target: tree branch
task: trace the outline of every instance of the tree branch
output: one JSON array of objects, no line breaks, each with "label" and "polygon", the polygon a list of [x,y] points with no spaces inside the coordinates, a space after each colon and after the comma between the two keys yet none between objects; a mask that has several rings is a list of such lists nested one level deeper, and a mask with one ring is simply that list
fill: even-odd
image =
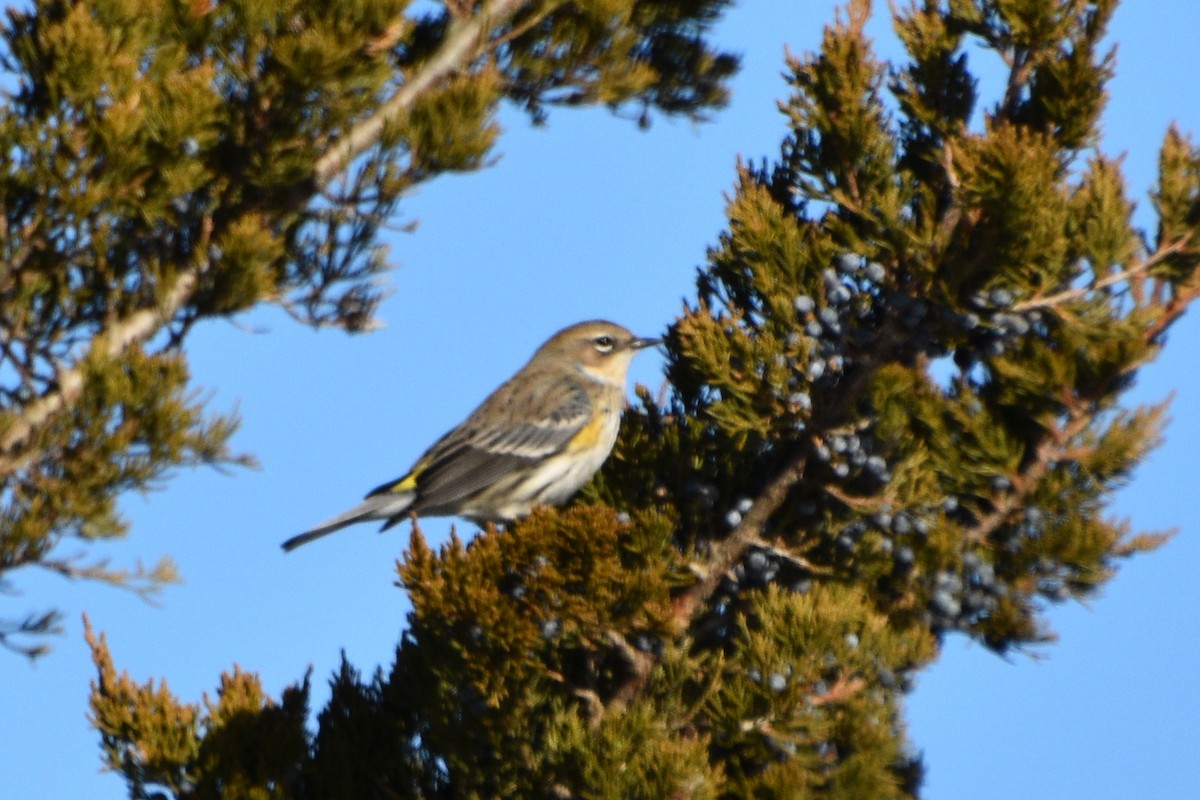
[{"label": "tree branch", "polygon": [[[33,456],[32,451],[20,452],[21,448],[31,440],[39,429],[56,415],[76,402],[82,390],[83,378],[81,363],[86,357],[70,367],[59,371],[55,384],[40,397],[27,405],[0,437],[0,476],[9,475],[24,467]],[[96,336],[89,350],[89,355],[114,358],[131,345],[147,340],[159,331],[190,299],[197,285],[201,266],[180,273],[174,285],[157,307],[141,309],[118,321]]]},{"label": "tree branch", "polygon": [[[326,185],[377,140],[386,124],[409,110],[421,94],[450,74],[468,65],[478,52],[478,46],[495,27],[507,21],[531,0],[496,0],[471,19],[452,23],[440,48],[381,108],[354,128],[317,161],[314,172],[319,185]],[[0,476],[10,475],[26,466],[34,456],[34,450],[26,448],[40,429],[78,400],[83,388],[82,359],[71,366],[60,368],[53,386],[24,408],[0,435]],[[180,272],[175,284],[156,307],[141,309],[114,323],[93,339],[89,353],[103,357],[114,357],[132,345],[152,338],[189,303],[197,287],[204,264]]]},{"label": "tree branch", "polygon": [[1050,307],[1081,298],[1089,293],[1130,279],[1145,273],[1161,263],[1170,256],[1184,250],[1192,235],[1188,234],[1179,238],[1167,245],[1163,246],[1140,263],[1126,269],[1106,276],[1087,285],[1063,291],[1040,298],[1036,297],[1013,306],[1012,312],[1019,313],[1030,310]]},{"label": "tree branch", "polygon": [[718,586],[723,575],[730,570],[750,545],[761,540],[761,533],[770,518],[783,504],[791,488],[798,484],[803,478],[807,462],[807,455],[803,454],[792,461],[759,495],[742,520],[726,538],[714,545],[712,554],[700,579],[677,599],[675,604],[677,617],[688,620],[692,617],[698,606],[709,599]]},{"label": "tree branch", "polygon": [[420,96],[436,83],[466,66],[478,53],[478,46],[485,41],[491,30],[509,20],[531,0],[496,0],[469,19],[451,22],[439,51],[431,58],[372,115],[355,126],[317,161],[314,170],[315,179],[320,186],[326,185],[356,158],[368,150],[380,137],[385,126],[406,113]]}]

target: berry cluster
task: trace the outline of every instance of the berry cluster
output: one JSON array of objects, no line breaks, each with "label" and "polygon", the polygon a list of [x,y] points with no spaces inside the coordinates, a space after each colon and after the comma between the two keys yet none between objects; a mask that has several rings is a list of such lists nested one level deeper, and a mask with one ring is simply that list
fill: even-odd
[{"label": "berry cluster", "polygon": [[1041,312],[1036,309],[1021,311],[1014,310],[1015,296],[1009,289],[998,288],[986,293],[977,293],[969,300],[972,310],[954,315],[954,321],[960,330],[966,334],[966,342],[956,347],[953,360],[960,369],[967,370],[977,363],[1001,356],[1025,335],[1041,326],[1043,319]]},{"label": "berry cluster", "polygon": [[[863,515],[829,508],[820,486],[842,485],[855,496],[876,491],[893,480],[889,452],[875,436],[872,411],[862,409],[863,399],[843,392],[854,372],[880,362],[947,355],[946,341],[955,342],[954,361],[964,371],[1004,353],[1045,324],[1038,310],[1019,308],[1014,291],[997,287],[971,297],[965,311],[931,304],[882,264],[850,251],[835,257],[816,286],[790,300],[796,316],[784,341],[786,355],[777,355],[770,370],[776,398],[785,404],[789,429],[799,435],[809,455],[808,483],[815,491],[796,500],[794,510],[828,531],[825,546],[814,552],[819,561],[846,564],[865,556],[876,565],[885,558],[881,581],[906,583],[927,599],[926,614],[931,627],[966,629],[993,612],[1004,591],[992,563],[973,550],[951,566],[933,567],[928,563],[926,539],[934,525],[963,513],[954,497],[939,506],[893,509],[885,505]],[[765,546],[751,547],[723,580],[713,599],[718,619],[735,606],[738,592],[775,584],[801,593],[808,590],[814,578],[807,561]],[[722,512],[723,500],[713,486],[696,482],[686,489],[692,500],[733,529],[740,526],[753,505],[750,499],[737,499]],[[1038,515],[1033,513],[1019,526],[1006,526],[996,544],[1000,553],[1038,535]],[[1048,573],[1038,590],[1052,598],[1063,591],[1063,577]],[[992,480],[991,489],[998,494],[1012,491],[1012,481],[1001,474]],[[849,401],[856,404],[848,415],[843,407]]]},{"label": "berry cluster", "polygon": [[874,437],[866,432],[857,433],[849,432],[833,432],[821,438],[814,437],[811,448],[812,455],[816,462],[826,465],[830,474],[839,480],[847,480],[860,475],[869,476],[876,484],[885,484],[891,479],[891,473],[886,459],[873,451],[876,443]]},{"label": "berry cluster", "polygon": [[823,271],[824,305],[812,296],[803,293],[792,300],[802,330],[790,338],[788,344],[794,347],[807,340],[806,364],[802,372],[792,383],[798,388],[789,399],[803,410],[811,409],[811,399],[803,384],[833,384],[853,360],[857,351],[873,343],[880,318],[879,299],[887,273],[882,265],[852,254],[843,254],[835,259],[834,266]]}]

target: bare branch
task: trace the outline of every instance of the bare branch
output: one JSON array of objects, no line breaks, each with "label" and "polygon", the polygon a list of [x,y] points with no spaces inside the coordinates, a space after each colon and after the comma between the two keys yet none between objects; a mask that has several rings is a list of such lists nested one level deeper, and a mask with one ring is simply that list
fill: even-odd
[{"label": "bare branch", "polygon": [[[0,476],[9,475],[24,467],[33,457],[33,451],[21,452],[22,446],[32,438],[38,429],[56,415],[76,402],[83,388],[83,373],[79,363],[59,371],[55,385],[36,400],[27,405],[0,437]],[[157,333],[191,298],[197,284],[201,267],[197,266],[180,274],[172,288],[157,307],[141,309],[118,321],[96,337],[89,349],[90,354],[105,357],[117,356],[131,345],[145,341]]]},{"label": "bare branch", "polygon": [[609,641],[618,651],[631,669],[631,674],[615,693],[607,708],[620,713],[642,692],[649,680],[656,659],[634,647],[620,632],[608,630],[607,637]]},{"label": "bare branch", "polygon": [[762,532],[771,516],[782,506],[790,489],[803,479],[808,457],[802,454],[794,460],[760,493],[752,506],[734,530],[726,538],[715,544],[704,573],[698,581],[676,600],[676,616],[689,621],[697,608],[711,596],[718,586],[723,575],[730,570],[750,545],[760,541]]},{"label": "bare branch", "polygon": [[456,19],[450,26],[439,51],[399,88],[394,95],[373,114],[358,124],[328,150],[316,163],[314,173],[318,185],[325,186],[355,159],[377,142],[385,126],[406,113],[420,96],[436,83],[465,67],[478,55],[480,46],[492,30],[507,21],[531,0],[496,0],[469,19]]},{"label": "bare branch", "polygon": [[[325,186],[356,157],[364,152],[377,140],[386,124],[407,111],[421,94],[450,74],[467,66],[478,53],[478,48],[492,29],[506,22],[530,0],[495,0],[492,4],[469,20],[452,23],[439,51],[374,114],[356,127],[317,162],[315,172],[319,185]],[[34,451],[25,447],[50,420],[77,401],[84,385],[80,363],[60,368],[53,385],[36,400],[28,404],[0,436],[0,476],[10,475],[25,467],[35,455]],[[182,310],[192,298],[205,265],[201,264],[181,272],[174,285],[156,308],[141,309],[115,322],[93,340],[88,353],[102,357],[116,356],[132,345],[152,338]],[[383,45],[395,32],[384,35]]]},{"label": "bare branch", "polygon": [[1012,312],[1018,313],[1030,310],[1055,306],[1081,298],[1090,293],[1144,274],[1163,262],[1168,257],[1184,250],[1191,237],[1190,234],[1181,237],[1173,242],[1160,248],[1141,262],[1127,269],[1106,276],[1087,285],[1067,290],[1043,297],[1033,299],[1013,305]]}]

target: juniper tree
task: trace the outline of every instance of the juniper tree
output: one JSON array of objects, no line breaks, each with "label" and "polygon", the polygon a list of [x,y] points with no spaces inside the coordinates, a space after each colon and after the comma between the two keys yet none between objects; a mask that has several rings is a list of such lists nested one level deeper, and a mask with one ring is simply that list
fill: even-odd
[{"label": "juniper tree", "polygon": [[[415,526],[398,573],[413,605],[392,666],[367,677],[345,662],[311,733],[304,725],[309,677],[273,701],[247,672],[225,675],[216,701],[200,707],[118,673],[104,642],[89,634],[99,672],[91,704],[109,764],[125,774],[134,796],[202,797],[224,790],[283,797],[742,797],[904,798],[918,795],[922,767],[906,739],[899,706],[914,674],[935,659],[946,634],[967,635],[1002,653],[1048,641],[1047,606],[1089,596],[1112,577],[1120,559],[1154,547],[1160,536],[1136,533],[1106,513],[1113,493],[1160,435],[1163,406],[1124,407],[1122,394],[1200,289],[1194,270],[1200,259],[1200,150],[1174,128],[1165,134],[1153,202],[1158,229],[1138,230],[1117,161],[1102,152],[1097,125],[1114,61],[1100,45],[1116,1],[1018,0],[911,4],[892,12],[906,60],[882,64],[864,34],[870,3],[854,0],[826,31],[818,52],[788,60],[787,135],[775,160],[740,166],[723,233],[697,274],[696,292],[668,331],[670,396],[659,402],[643,391],[604,470],[574,505],[433,549]],[[1001,97],[979,98],[967,53],[979,45],[999,53],[1010,70]]]},{"label": "juniper tree", "polygon": [[[279,305],[302,323],[359,331],[371,328],[387,256],[376,235],[411,188],[448,171],[474,170],[484,165],[499,132],[492,114],[503,99],[519,105],[540,122],[551,106],[596,104],[699,117],[722,103],[735,58],[715,51],[703,37],[725,0],[584,3],[507,1],[411,5],[407,0],[336,3],[266,0],[212,3],[115,0],[43,0],[8,12],[2,57],[10,93],[0,113],[0,580],[9,585],[16,570],[31,566],[151,592],[175,576],[169,560],[149,569],[112,567],[100,556],[63,556],[63,541],[90,543],[124,534],[126,524],[114,507],[120,492],[149,489],[174,467],[248,462],[228,447],[236,416],[210,410],[189,384],[184,341],[196,324],[263,304]],[[36,655],[57,623],[55,611],[0,618],[0,643]]]}]

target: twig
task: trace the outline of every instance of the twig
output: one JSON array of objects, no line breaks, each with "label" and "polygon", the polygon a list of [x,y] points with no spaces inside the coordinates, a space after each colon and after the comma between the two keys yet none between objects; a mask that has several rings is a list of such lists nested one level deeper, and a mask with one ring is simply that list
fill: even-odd
[{"label": "twig", "polygon": [[434,84],[467,65],[478,53],[478,48],[492,29],[506,22],[531,0],[496,0],[470,19],[453,21],[450,25],[440,50],[397,90],[395,94],[369,117],[356,125],[315,163],[314,176],[319,187],[326,185],[356,158],[368,150],[380,137],[385,126],[409,111],[419,97]]},{"label": "twig", "polygon": [[1158,265],[1168,257],[1183,250],[1192,236],[1188,234],[1159,249],[1139,264],[1095,281],[1086,286],[1078,287],[1040,298],[1036,298],[1014,305],[1011,310],[1015,313],[1052,306],[1078,299],[1089,293],[1143,274]]},{"label": "twig", "polygon": [[782,506],[791,488],[802,480],[807,462],[807,455],[800,455],[787,466],[760,494],[742,520],[727,537],[715,545],[707,573],[677,599],[675,605],[677,617],[689,621],[698,606],[709,599],[719,584],[722,576],[733,566],[751,544],[761,539],[761,533],[772,515]]},{"label": "twig", "polygon": [[654,661],[652,657],[632,646],[623,635],[616,631],[608,631],[607,636],[609,642],[615,646],[630,667],[633,673],[614,694],[608,705],[608,709],[620,713],[644,688],[649,680]]},{"label": "twig", "polygon": [[554,670],[546,670],[546,675],[555,682],[567,687],[572,694],[583,702],[587,709],[587,715],[589,723],[593,728],[598,726],[603,718],[605,709],[604,704],[596,691],[582,687],[573,686],[562,673]]},{"label": "twig", "polygon": [[[33,457],[33,452],[15,452],[33,436],[50,418],[76,402],[83,389],[83,365],[78,364],[60,371],[53,387],[36,400],[27,405],[0,437],[0,476],[9,475],[24,467]],[[118,355],[131,345],[147,340],[160,330],[191,297],[198,283],[199,266],[181,273],[172,288],[157,307],[139,310],[118,321],[94,339],[89,351],[90,355],[110,358]]]},{"label": "twig", "polygon": [[810,702],[815,706],[842,703],[865,688],[866,682],[860,677],[849,678],[841,677],[825,693],[809,697]]},{"label": "twig", "polygon": [[[325,186],[356,157],[364,152],[377,140],[386,124],[412,107],[418,97],[436,82],[469,64],[490,30],[508,20],[531,0],[496,0],[472,19],[451,24],[440,50],[375,113],[356,127],[317,161],[314,171],[319,186]],[[52,387],[26,406],[0,435],[0,476],[10,475],[25,467],[34,457],[34,450],[21,450],[50,419],[76,403],[83,390],[82,362],[59,370]],[[198,264],[180,272],[174,284],[156,307],[140,309],[117,321],[95,337],[89,350],[89,356],[115,357],[132,345],[152,338],[186,306],[197,289],[205,264]]]},{"label": "twig", "polygon": [[802,556],[794,554],[763,539],[759,538],[747,541],[747,547],[755,547],[772,557],[790,564],[796,568],[815,575],[831,576],[835,574],[833,568],[818,566]]}]

